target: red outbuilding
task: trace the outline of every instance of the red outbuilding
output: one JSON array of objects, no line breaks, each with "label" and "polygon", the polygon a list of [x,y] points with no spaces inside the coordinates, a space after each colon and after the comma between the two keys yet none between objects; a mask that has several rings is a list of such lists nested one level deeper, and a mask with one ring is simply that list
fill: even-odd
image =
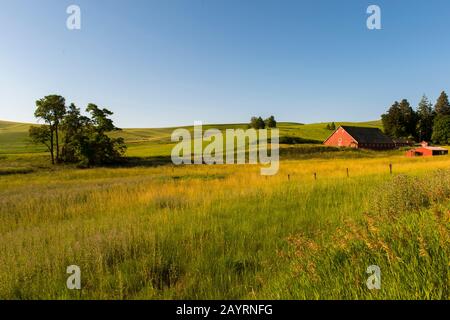
[{"label": "red outbuilding", "polygon": [[344,126],[340,126],[333,134],[324,141],[324,145],[339,147],[345,147],[366,149],[379,150],[386,150],[395,149],[396,145],[394,141],[383,133],[380,129],[376,128]]},{"label": "red outbuilding", "polygon": [[440,147],[435,147],[429,146],[428,142],[421,142],[421,147],[409,150],[406,154],[407,157],[426,156],[424,157],[431,156],[448,155],[448,150],[444,148]]}]

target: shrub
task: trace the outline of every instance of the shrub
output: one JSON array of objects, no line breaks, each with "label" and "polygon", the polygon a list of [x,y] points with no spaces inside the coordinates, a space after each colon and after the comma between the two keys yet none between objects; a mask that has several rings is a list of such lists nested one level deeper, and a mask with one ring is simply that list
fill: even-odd
[{"label": "shrub", "polygon": [[321,141],[314,140],[310,139],[305,139],[300,137],[290,136],[283,136],[279,138],[279,143],[282,144],[290,144],[288,145],[297,144],[321,144]]}]

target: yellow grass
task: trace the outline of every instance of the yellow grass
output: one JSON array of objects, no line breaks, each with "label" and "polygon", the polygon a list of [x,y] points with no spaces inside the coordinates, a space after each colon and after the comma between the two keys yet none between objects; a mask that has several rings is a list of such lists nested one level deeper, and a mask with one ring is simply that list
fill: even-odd
[{"label": "yellow grass", "polygon": [[[239,165],[129,168],[66,169],[5,176],[0,179],[0,298],[126,298],[339,298],[415,298],[418,293],[421,298],[428,294],[433,297],[448,298],[448,291],[439,293],[435,287],[425,292],[414,292],[392,280],[393,289],[377,295],[364,286],[365,268],[373,261],[348,259],[344,275],[338,275],[340,287],[349,280],[347,291],[328,288],[326,274],[339,274],[323,258],[328,256],[327,248],[339,232],[343,232],[341,240],[355,236],[348,228],[364,220],[374,191],[381,184],[391,179],[389,164],[393,164],[394,173],[424,176],[437,169],[450,167],[450,157],[422,158],[408,158],[396,155],[378,158],[338,159],[282,160],[279,175],[267,178],[260,175],[260,166]],[[385,267],[386,279],[397,279],[402,270],[389,270],[389,254],[399,255],[389,243],[376,241],[371,250],[387,258],[378,262]],[[305,257],[310,265],[308,278],[297,272],[303,268],[300,264],[291,265],[292,259],[286,260],[293,244],[307,246],[309,252]],[[66,288],[66,266],[79,265],[82,271],[82,291],[74,292]],[[426,259],[426,236],[416,243],[418,259]],[[447,234],[449,230],[439,224],[442,233]],[[427,270],[435,271],[435,267],[430,263]]]}]

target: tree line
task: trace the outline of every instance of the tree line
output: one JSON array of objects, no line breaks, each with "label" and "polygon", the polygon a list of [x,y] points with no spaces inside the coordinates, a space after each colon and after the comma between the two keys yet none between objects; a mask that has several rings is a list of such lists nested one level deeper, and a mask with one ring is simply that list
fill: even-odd
[{"label": "tree line", "polygon": [[45,145],[50,153],[52,164],[59,163],[76,163],[87,166],[94,165],[110,164],[121,160],[125,153],[126,147],[123,138],[111,138],[107,133],[119,130],[114,124],[110,117],[114,114],[106,108],[100,108],[94,104],[89,104],[86,109],[87,115],[82,115],[80,110],[73,102],[67,108],[65,98],[58,95],[49,95],[37,101],[34,115],[38,120],[42,120],[44,124],[40,126],[32,126],[29,130],[30,139],[35,143]]},{"label": "tree line", "polygon": [[448,96],[444,90],[437,100],[434,106],[424,94],[415,111],[406,98],[398,102],[396,100],[386,113],[382,115],[382,120],[384,128],[386,134],[393,138],[404,138],[413,139],[417,141],[431,141],[437,144],[446,144],[450,143],[450,105]]},{"label": "tree line", "polygon": [[336,130],[336,126],[335,122],[331,122],[333,123],[328,123],[325,128],[327,130],[335,131]]},{"label": "tree line", "polygon": [[251,118],[250,122],[249,127],[255,129],[275,128],[277,127],[277,121],[276,121],[274,116],[270,116],[270,117],[264,120],[263,119],[262,117],[257,117],[255,116]]}]

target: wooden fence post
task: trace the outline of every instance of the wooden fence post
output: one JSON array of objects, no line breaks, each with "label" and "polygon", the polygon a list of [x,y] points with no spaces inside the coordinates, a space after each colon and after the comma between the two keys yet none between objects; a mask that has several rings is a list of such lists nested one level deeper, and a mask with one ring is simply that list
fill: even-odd
[{"label": "wooden fence post", "polygon": [[391,162],[389,165],[390,171],[391,176],[393,173],[393,166]]}]

